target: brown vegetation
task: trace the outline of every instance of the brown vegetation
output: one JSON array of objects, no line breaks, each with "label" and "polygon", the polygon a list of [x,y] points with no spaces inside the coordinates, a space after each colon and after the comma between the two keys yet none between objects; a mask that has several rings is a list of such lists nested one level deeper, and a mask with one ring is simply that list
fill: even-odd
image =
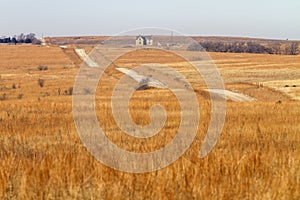
[{"label": "brown vegetation", "polygon": [[[300,102],[292,100],[287,96],[266,86],[259,87],[255,84],[267,80],[291,79],[299,77],[300,56],[212,53],[212,57],[219,67],[227,89],[257,97],[257,102],[238,103],[228,101],[226,121],[221,138],[211,153],[202,160],[197,157],[209,120],[210,112],[208,94],[202,91],[203,85],[199,84],[198,76],[193,70],[174,64],[174,60],[154,52],[148,51],[162,62],[173,62],[175,68],[180,72],[187,75],[195,90],[200,104],[201,120],[196,138],[188,151],[173,164],[159,171],[143,174],[131,174],[117,171],[102,164],[89,154],[77,135],[72,116],[72,96],[59,94],[64,91],[71,95],[75,77],[79,68],[64,68],[74,64],[60,48],[53,46],[47,47],[25,46],[0,46],[0,97],[6,97],[0,100],[0,199],[168,199],[300,199]],[[111,66],[101,81],[98,90],[103,91],[97,98],[97,111],[99,122],[104,128],[109,138],[119,146],[130,151],[147,152],[161,147],[168,143],[176,133],[179,120],[178,103],[170,92],[163,90],[153,90],[137,91],[133,96],[130,104],[133,120],[142,125],[149,123],[148,109],[155,101],[165,105],[168,112],[168,121],[163,132],[150,139],[140,140],[129,137],[119,130],[112,118],[110,108],[110,97],[112,85],[122,75]],[[138,62],[151,62],[145,56],[143,51],[131,58]],[[121,58],[118,64],[129,67],[126,58]],[[36,82],[40,79],[46,80],[44,87],[40,87]],[[36,70],[39,65],[50,67],[45,71]],[[13,89],[11,84],[22,85]],[[191,57],[195,56],[191,51]]]}]

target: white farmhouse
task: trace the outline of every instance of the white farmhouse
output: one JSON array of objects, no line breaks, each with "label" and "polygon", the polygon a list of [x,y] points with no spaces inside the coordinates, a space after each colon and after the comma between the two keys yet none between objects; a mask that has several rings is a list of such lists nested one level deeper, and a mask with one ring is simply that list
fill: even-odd
[{"label": "white farmhouse", "polygon": [[142,36],[140,35],[136,37],[136,46],[146,46],[144,45],[152,46],[153,44],[153,40],[152,36]]}]

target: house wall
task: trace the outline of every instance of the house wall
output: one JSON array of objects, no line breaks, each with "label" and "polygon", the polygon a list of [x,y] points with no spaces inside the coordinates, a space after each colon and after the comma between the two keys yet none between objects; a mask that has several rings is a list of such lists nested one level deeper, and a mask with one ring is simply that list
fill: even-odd
[{"label": "house wall", "polygon": [[139,37],[136,41],[136,46],[143,46],[144,45],[144,41],[142,37]]},{"label": "house wall", "polygon": [[148,40],[150,39],[147,39],[147,45],[153,45],[153,40],[152,39]]}]

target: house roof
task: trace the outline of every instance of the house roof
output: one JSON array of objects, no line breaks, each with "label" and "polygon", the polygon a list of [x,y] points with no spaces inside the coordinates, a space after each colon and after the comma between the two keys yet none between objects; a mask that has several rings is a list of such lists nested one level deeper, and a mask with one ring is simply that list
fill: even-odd
[{"label": "house roof", "polygon": [[140,35],[136,37],[136,39],[140,39],[140,38],[144,39],[144,37]]},{"label": "house roof", "polygon": [[144,36],[140,35],[136,37],[136,41],[137,40],[141,38],[144,40],[152,40],[152,36]]}]

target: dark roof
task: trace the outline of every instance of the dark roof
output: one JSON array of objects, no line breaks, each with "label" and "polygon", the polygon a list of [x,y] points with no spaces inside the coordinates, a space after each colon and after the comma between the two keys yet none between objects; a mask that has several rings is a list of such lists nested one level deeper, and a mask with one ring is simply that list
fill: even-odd
[{"label": "dark roof", "polygon": [[140,35],[135,38],[138,39],[141,37],[143,40],[152,40],[152,36],[144,36]]}]

